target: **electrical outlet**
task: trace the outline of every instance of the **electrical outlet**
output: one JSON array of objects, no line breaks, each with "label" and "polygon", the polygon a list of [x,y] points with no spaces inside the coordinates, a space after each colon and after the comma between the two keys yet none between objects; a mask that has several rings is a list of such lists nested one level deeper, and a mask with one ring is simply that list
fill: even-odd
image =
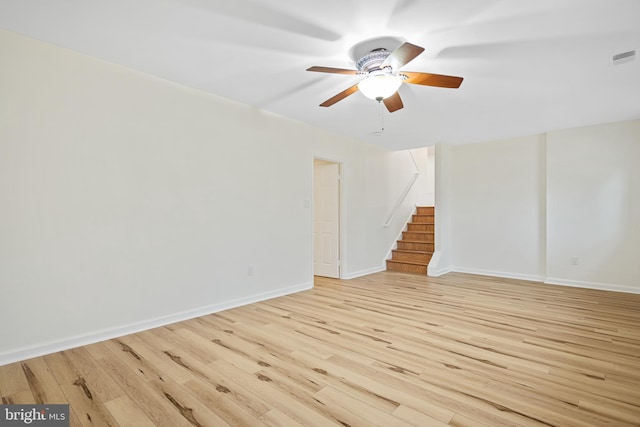
[{"label": "electrical outlet", "polygon": [[579,258],[575,256],[571,256],[573,257],[570,257],[570,265],[572,265],[577,266],[579,263]]}]

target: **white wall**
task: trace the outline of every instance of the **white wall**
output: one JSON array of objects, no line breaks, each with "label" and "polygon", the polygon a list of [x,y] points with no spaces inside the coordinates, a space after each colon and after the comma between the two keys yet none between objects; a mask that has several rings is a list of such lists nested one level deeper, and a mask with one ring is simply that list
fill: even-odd
[{"label": "white wall", "polygon": [[[440,263],[439,271],[457,271],[546,281],[552,283],[634,292],[640,292],[640,226],[640,120],[635,120],[553,132],[509,140],[448,147],[437,147],[440,159],[436,164],[437,180],[436,209],[438,221],[442,220],[442,212],[450,216],[451,240],[436,235],[436,244],[450,259]],[[577,257],[579,265],[571,265],[571,257]],[[445,187],[450,177],[451,187]]]},{"label": "white wall", "polygon": [[452,225],[452,200],[453,196],[452,185],[452,146],[438,144],[434,148],[434,165],[435,219],[435,250],[428,267],[427,271],[429,276],[438,276],[446,273],[452,271],[452,233],[451,229]]},{"label": "white wall", "polygon": [[[350,275],[379,269],[391,242],[374,237],[383,230],[382,221],[390,208],[387,194],[370,188],[371,173],[393,175],[395,153],[333,135],[249,107],[4,31],[0,33],[0,94],[0,324],[0,364],[310,287],[312,283],[312,190],[313,156],[343,162],[345,270]],[[375,171],[368,165],[375,159]]]},{"label": "white wall", "polygon": [[425,148],[426,152],[425,154],[426,158],[423,168],[422,189],[420,193],[421,197],[419,204],[422,206],[435,206],[435,149],[435,145],[433,145]]},{"label": "white wall", "polygon": [[452,147],[452,254],[454,264],[457,270],[481,271],[487,274],[514,276],[536,280],[544,277],[544,248],[545,232],[544,219],[545,211],[544,136],[535,136],[526,138]]},{"label": "white wall", "polygon": [[[547,224],[548,228],[547,273],[549,281],[584,286],[592,286],[640,292],[640,120],[552,132],[548,133],[548,185]],[[572,265],[571,257],[577,257],[577,265]]]}]

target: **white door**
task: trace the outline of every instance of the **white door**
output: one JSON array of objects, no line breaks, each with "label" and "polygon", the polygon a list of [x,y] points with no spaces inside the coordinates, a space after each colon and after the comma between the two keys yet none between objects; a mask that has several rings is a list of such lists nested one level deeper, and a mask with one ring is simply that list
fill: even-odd
[{"label": "white door", "polygon": [[314,166],[314,200],[313,207],[314,229],[314,275],[336,278],[340,278],[339,266],[339,164],[320,161],[315,161]]}]

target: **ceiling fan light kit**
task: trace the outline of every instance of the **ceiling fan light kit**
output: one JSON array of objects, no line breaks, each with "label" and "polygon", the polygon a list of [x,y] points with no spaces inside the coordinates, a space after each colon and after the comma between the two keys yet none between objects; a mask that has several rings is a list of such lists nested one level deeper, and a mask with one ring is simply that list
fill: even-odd
[{"label": "ceiling fan light kit", "polygon": [[397,92],[403,81],[401,77],[399,76],[383,73],[375,75],[372,75],[363,80],[358,84],[358,88],[361,93],[368,98],[381,102],[383,99],[387,98]]},{"label": "ceiling fan light kit", "polygon": [[[459,77],[419,72],[399,72],[399,68],[404,66],[423,52],[425,48],[405,42],[391,52],[387,48],[381,47],[372,49],[356,61],[357,70],[353,70],[319,66],[310,67],[306,71],[353,75],[365,75],[366,78],[325,101],[319,106],[328,107],[358,91],[368,98],[384,103],[389,112],[394,112],[404,107],[398,91],[403,82],[413,84],[446,88],[459,88],[464,78]],[[380,38],[381,42],[389,42],[388,38]],[[373,39],[365,42],[368,44],[375,43]]]}]

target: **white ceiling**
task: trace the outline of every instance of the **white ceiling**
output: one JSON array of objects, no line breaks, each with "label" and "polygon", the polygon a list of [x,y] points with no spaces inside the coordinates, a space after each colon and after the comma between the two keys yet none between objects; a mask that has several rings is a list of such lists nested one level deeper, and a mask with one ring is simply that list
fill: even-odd
[{"label": "white ceiling", "polygon": [[[443,143],[455,144],[490,140],[612,121],[640,118],[640,59],[613,67],[612,55],[635,49],[640,57],[640,0],[225,0],[0,0],[0,27],[260,108],[337,133],[396,149]],[[326,109],[319,104],[363,77],[305,72],[312,65],[355,68],[348,51],[357,43],[380,35],[397,37],[426,48],[425,52],[401,69],[461,76],[465,79],[458,90],[404,84],[400,91],[406,108],[390,114],[373,101],[357,93]]]}]

